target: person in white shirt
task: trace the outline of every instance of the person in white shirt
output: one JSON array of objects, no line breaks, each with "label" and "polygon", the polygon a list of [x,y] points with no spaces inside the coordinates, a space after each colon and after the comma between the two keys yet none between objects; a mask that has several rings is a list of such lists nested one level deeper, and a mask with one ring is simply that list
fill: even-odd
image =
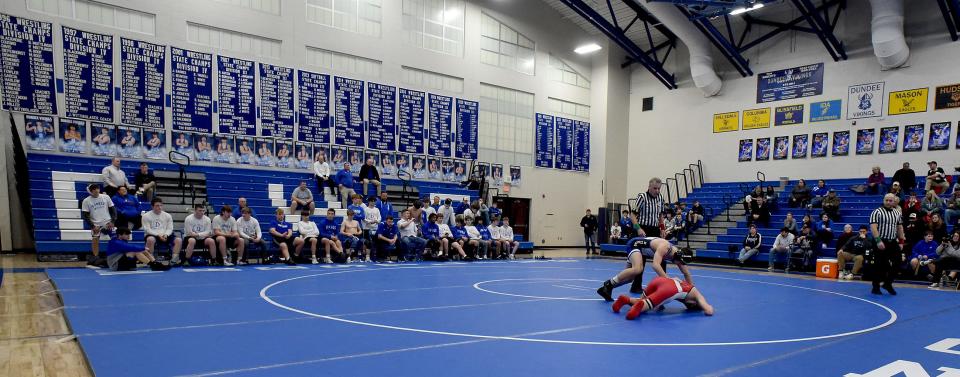
[{"label": "person in white shirt", "polygon": [[331,168],[326,159],[325,155],[322,153],[318,153],[313,164],[313,169],[317,186],[318,193],[323,194],[326,192],[325,187],[330,187],[330,194],[335,194],[339,196],[338,186],[331,177]]},{"label": "person in white shirt", "polygon": [[104,188],[103,192],[111,197],[115,195],[119,186],[130,186],[127,178],[124,172],[120,168],[120,158],[114,157],[111,162],[111,164],[103,168],[102,172]]},{"label": "person in white shirt", "polygon": [[506,248],[501,246],[505,243],[501,239],[500,235],[501,233],[501,229],[499,225],[498,225],[500,221],[499,216],[492,216],[490,225],[487,226],[488,231],[490,232],[491,238],[491,244],[494,248],[494,254],[491,254],[490,259],[499,259],[502,257],[501,250]]},{"label": "person in white shirt", "polygon": [[171,215],[163,210],[163,203],[161,198],[155,197],[151,202],[152,210],[145,213],[142,217],[143,226],[145,234],[145,246],[150,254],[155,254],[155,245],[166,245],[171,251],[171,264],[179,264],[180,260],[179,255],[181,247],[181,239],[174,232],[173,220]]},{"label": "person in white shirt", "polygon": [[[238,249],[249,250],[254,246],[259,246],[261,251],[261,257],[267,249],[266,244],[262,237],[262,230],[258,220],[252,216],[252,210],[249,208],[243,208],[241,211],[241,216],[237,223],[237,228],[239,235],[239,240]],[[248,262],[242,258],[242,254],[238,251],[238,264],[244,265]]]},{"label": "person in white shirt", "polygon": [[425,248],[427,240],[418,236],[418,229],[417,222],[411,218],[411,210],[403,210],[401,214],[401,218],[398,225],[400,240],[400,244],[405,254],[405,259],[412,258],[422,254]]},{"label": "person in white shirt", "polygon": [[514,236],[513,229],[509,224],[509,217],[502,217],[502,224],[500,228],[500,237],[503,247],[507,251],[509,259],[515,259],[515,254],[519,246],[519,241],[514,240]]},{"label": "person in white shirt", "polygon": [[[430,214],[436,214],[438,210],[434,207],[430,205],[425,205],[423,209],[424,217],[428,219]],[[436,198],[438,202],[439,197],[436,197]]]},{"label": "person in white shirt", "polygon": [[[794,243],[795,237],[791,232],[789,228],[783,227],[775,239],[774,243],[771,248],[768,258],[768,271],[772,272],[774,269],[774,265],[777,258],[777,254],[783,254],[788,256],[788,259]],[[789,264],[789,259],[786,263]]]},{"label": "person in white shirt", "polygon": [[[365,248],[363,237],[363,233],[360,227],[360,223],[353,218],[356,213],[353,209],[347,209],[347,215],[342,222],[340,229],[340,235],[343,239],[342,244],[344,250],[353,249],[357,257],[357,261],[361,261],[370,262],[369,249]],[[349,253],[347,259],[347,263],[351,263],[351,257]],[[361,254],[364,254],[364,258],[361,258]]]},{"label": "person in white shirt", "polygon": [[219,247],[223,260],[224,266],[232,266],[230,248],[236,248],[238,254],[237,261],[242,260],[244,253],[244,242],[237,242],[240,238],[236,221],[232,216],[232,207],[228,205],[224,205],[220,211],[220,215],[215,217],[212,221],[212,226],[216,242]]},{"label": "person in white shirt", "polygon": [[445,240],[447,244],[445,252],[449,256],[449,249],[451,247],[457,251],[461,259],[466,258],[467,256],[459,242],[455,240],[450,226],[444,223],[439,223],[438,226],[439,232],[441,239]]},{"label": "person in white shirt", "polygon": [[184,220],[184,228],[183,232],[186,244],[186,256],[185,264],[189,266],[189,261],[193,254],[195,245],[199,242],[203,244],[208,250],[212,259],[216,259],[216,245],[214,239],[210,237],[213,235],[211,219],[205,215],[205,206],[197,203],[194,207],[194,214],[187,216]]},{"label": "person in white shirt", "polygon": [[467,233],[470,245],[473,246],[476,251],[476,258],[482,260],[485,258],[489,249],[490,242],[483,240],[478,229],[474,224],[474,218],[465,218],[465,229]]},{"label": "person in white shirt", "polygon": [[300,242],[296,244],[295,255],[299,257],[304,246],[309,244],[311,252],[311,264],[318,264],[319,262],[317,258],[317,248],[319,241],[320,232],[317,226],[310,218],[310,212],[305,211],[301,213],[301,220],[298,224],[298,230]]},{"label": "person in white shirt", "polygon": [[611,227],[610,229],[609,242],[614,243],[618,241],[622,234],[622,230],[618,223],[614,223]]},{"label": "person in white shirt", "polygon": [[[90,195],[81,202],[81,216],[86,224],[90,227],[92,239],[91,248],[93,257],[99,256],[99,247],[101,230],[105,229],[109,232],[113,231],[117,215],[116,210],[112,201],[107,195],[100,195],[100,186],[96,183],[88,185],[88,189]],[[94,262],[91,258],[90,262]]]},{"label": "person in white shirt", "polygon": [[452,199],[448,198],[444,200],[444,205],[440,207],[437,211],[441,218],[441,223],[450,226],[450,227],[455,226],[455,211],[452,206]]},{"label": "person in white shirt", "polygon": [[365,231],[368,244],[373,247],[378,227],[382,220],[382,215],[376,205],[376,199],[371,197],[368,202],[368,206],[364,208],[363,230]]}]

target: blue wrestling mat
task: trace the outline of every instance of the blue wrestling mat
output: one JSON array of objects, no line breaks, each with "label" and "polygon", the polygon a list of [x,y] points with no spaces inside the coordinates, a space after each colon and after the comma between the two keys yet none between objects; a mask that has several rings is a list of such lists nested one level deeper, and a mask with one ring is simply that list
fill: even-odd
[{"label": "blue wrestling mat", "polygon": [[[251,266],[236,268],[190,268],[161,272],[115,273],[85,269],[48,269],[63,298],[68,319],[97,376],[620,376],[895,376],[955,376],[960,365],[960,293],[901,287],[899,296],[873,296],[867,283],[793,278],[780,274],[758,274],[694,268],[694,281],[717,311],[714,317],[684,310],[680,303],[667,303],[665,310],[643,314],[636,321],[626,321],[597,296],[594,289],[621,269],[623,262],[588,260],[556,260],[428,264],[368,264],[305,266]],[[648,266],[645,281],[656,276]],[[629,286],[622,286],[614,294],[626,293]]]}]

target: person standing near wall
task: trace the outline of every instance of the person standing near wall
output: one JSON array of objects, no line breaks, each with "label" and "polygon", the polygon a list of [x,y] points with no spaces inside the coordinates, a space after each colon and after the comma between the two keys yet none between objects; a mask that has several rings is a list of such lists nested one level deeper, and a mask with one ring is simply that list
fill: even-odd
[{"label": "person standing near wall", "polygon": [[908,194],[913,192],[916,187],[916,173],[910,167],[910,162],[904,162],[901,169],[897,170],[894,174],[892,178],[893,182],[899,182],[902,191]]},{"label": "person standing near wall", "polygon": [[587,209],[585,214],[580,221],[580,225],[583,229],[585,242],[586,252],[587,255],[591,255],[592,253],[596,253],[597,235],[597,230],[598,222],[596,217],[592,214],[590,209]]},{"label": "person standing near wall", "polygon": [[639,226],[638,237],[660,237],[659,218],[663,210],[664,200],[660,192],[662,182],[659,178],[655,177],[649,180],[648,185],[648,190],[637,198],[637,222]]},{"label": "person standing near wall", "polygon": [[884,198],[883,205],[872,212],[870,216],[870,230],[876,244],[877,252],[871,257],[866,258],[870,266],[870,272],[873,283],[872,294],[881,294],[880,287],[882,282],[884,288],[892,295],[896,295],[892,282],[899,266],[903,259],[899,243],[905,240],[902,215],[900,209],[896,207],[896,196],[888,193]]}]

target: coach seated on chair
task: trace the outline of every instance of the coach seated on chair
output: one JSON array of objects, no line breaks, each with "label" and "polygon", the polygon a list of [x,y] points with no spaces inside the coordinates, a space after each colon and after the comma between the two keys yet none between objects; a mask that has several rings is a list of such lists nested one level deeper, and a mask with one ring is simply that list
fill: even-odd
[{"label": "coach seated on chair", "polygon": [[308,210],[312,214],[315,208],[315,204],[312,192],[307,188],[306,181],[301,180],[297,188],[296,187],[292,193],[291,198],[290,214],[297,213],[303,209]]}]

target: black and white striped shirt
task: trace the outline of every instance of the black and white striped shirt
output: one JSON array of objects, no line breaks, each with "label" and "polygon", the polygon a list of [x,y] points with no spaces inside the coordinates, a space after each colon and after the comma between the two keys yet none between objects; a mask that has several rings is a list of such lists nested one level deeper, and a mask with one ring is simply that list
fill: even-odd
[{"label": "black and white striped shirt", "polygon": [[642,226],[654,227],[659,226],[659,217],[663,209],[664,201],[661,194],[654,196],[646,192],[638,196],[638,201],[637,205],[638,211],[637,223]]},{"label": "black and white striped shirt", "polygon": [[900,208],[887,208],[882,206],[873,211],[870,216],[869,220],[871,224],[877,224],[879,234],[878,237],[883,240],[894,240],[898,238],[898,226],[902,224],[902,214]]}]

